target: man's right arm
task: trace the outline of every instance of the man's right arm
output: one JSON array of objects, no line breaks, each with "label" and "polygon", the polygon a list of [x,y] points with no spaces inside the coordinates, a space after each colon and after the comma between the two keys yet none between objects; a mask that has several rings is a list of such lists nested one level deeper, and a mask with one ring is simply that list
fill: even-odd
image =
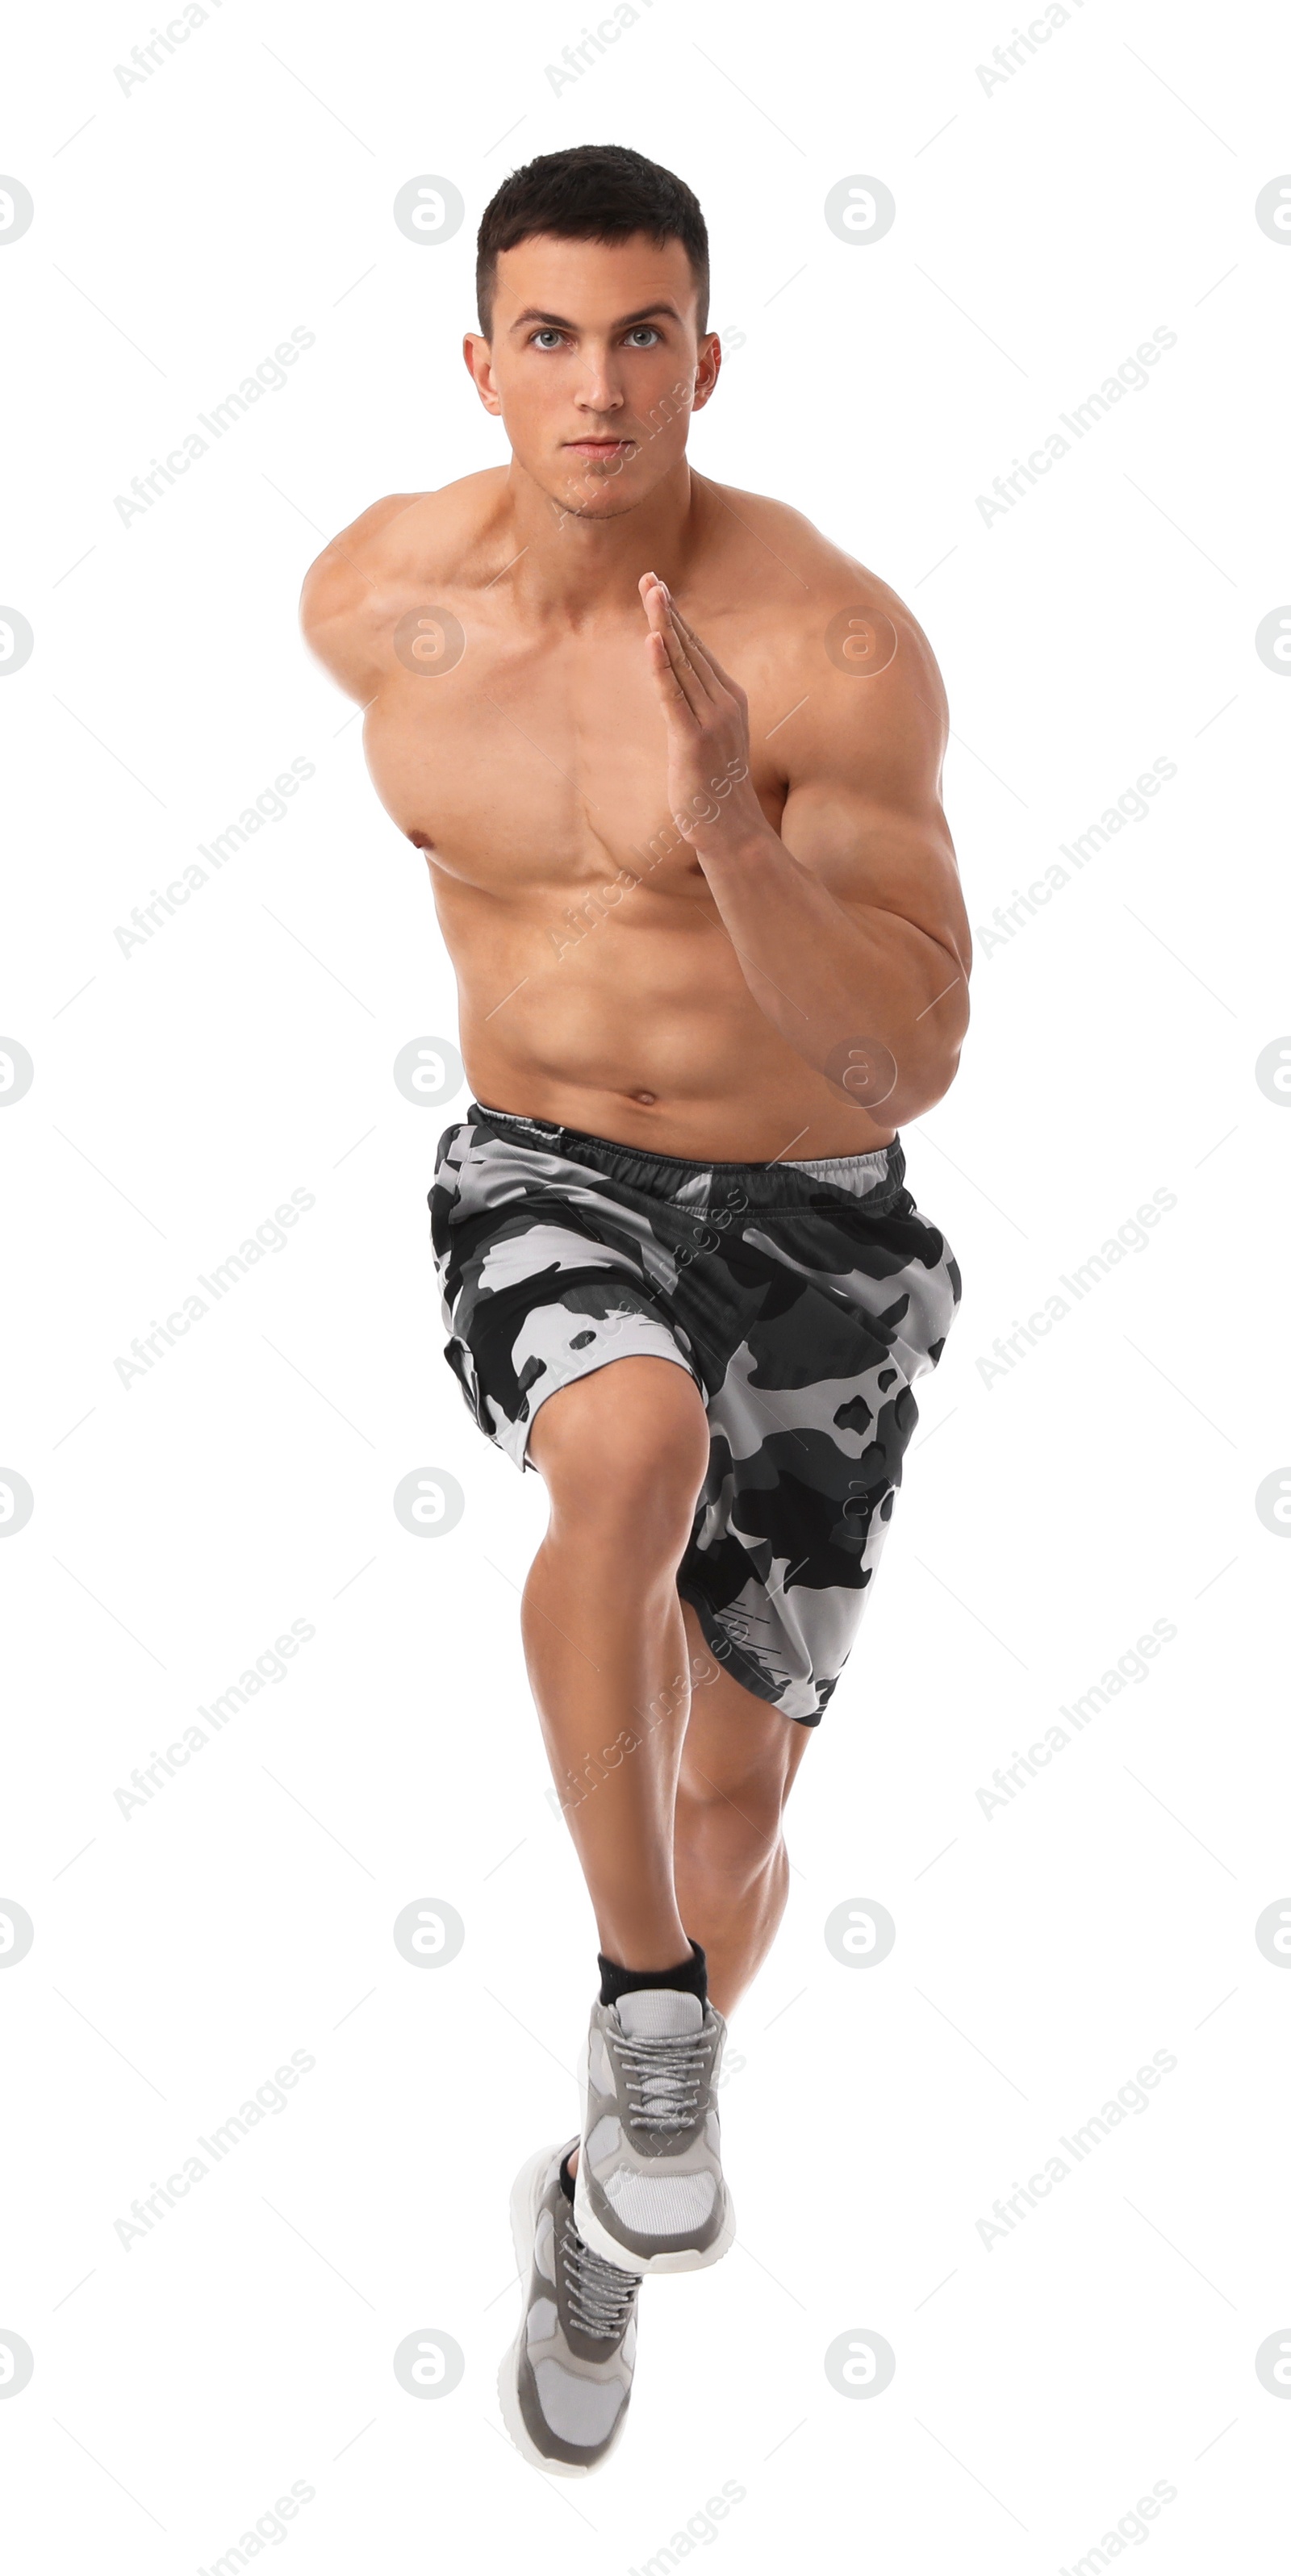
[{"label": "man's right arm", "polygon": [[423,495],[395,493],[375,503],[326,547],[310,567],[302,588],[300,610],[302,629],[312,651],[344,691],[365,707],[376,693],[389,659],[389,636],[397,609],[393,594],[398,562],[397,541],[391,542],[393,526]]}]

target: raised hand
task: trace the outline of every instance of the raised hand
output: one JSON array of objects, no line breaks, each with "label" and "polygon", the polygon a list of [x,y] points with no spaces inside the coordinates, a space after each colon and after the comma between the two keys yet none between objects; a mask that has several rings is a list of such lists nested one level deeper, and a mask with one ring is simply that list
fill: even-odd
[{"label": "raised hand", "polygon": [[701,859],[751,837],[765,838],[770,830],[750,780],[747,698],[742,688],[723,668],[676,607],[666,584],[651,572],[638,583],[649,629],[645,647],[667,732],[667,793],[671,818]]}]

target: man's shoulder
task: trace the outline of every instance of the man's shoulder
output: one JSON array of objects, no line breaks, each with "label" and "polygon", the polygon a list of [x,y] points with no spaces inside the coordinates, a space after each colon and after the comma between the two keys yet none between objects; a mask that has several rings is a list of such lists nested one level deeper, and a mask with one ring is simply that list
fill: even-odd
[{"label": "man's shoulder", "polygon": [[803,512],[776,498],[710,482],[715,569],[723,599],[731,604],[737,626],[747,626],[750,651],[759,642],[774,659],[778,676],[812,687],[819,721],[832,726],[841,703],[830,677],[872,676],[880,683],[873,697],[899,723],[908,697],[944,706],[942,684],[931,646],[912,610],[892,585],[858,556],[824,534]]},{"label": "man's shoulder", "polygon": [[448,587],[464,578],[499,504],[506,469],[493,467],[464,477],[435,491],[388,494],[365,510],[322,550],[305,575],[300,606],[302,628],[310,646],[341,685],[357,696],[369,696],[375,675],[374,653],[403,609],[432,593],[436,583]]},{"label": "man's shoulder", "polygon": [[712,504],[711,526],[720,549],[764,584],[768,578],[801,594],[805,582],[817,599],[841,606],[854,602],[860,590],[881,605],[904,608],[896,593],[875,571],[819,529],[802,511],[779,499],[705,478],[706,490]]}]

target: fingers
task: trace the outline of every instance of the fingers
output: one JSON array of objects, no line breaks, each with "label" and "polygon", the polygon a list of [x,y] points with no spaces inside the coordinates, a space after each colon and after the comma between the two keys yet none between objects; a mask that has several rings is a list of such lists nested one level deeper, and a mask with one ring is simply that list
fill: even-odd
[{"label": "fingers", "polygon": [[699,706],[686,686],[687,673],[677,666],[676,648],[666,633],[652,627],[646,641],[648,662],[666,715],[681,714],[690,718],[697,727],[700,722]]},{"label": "fingers", "polygon": [[682,709],[690,712],[684,691],[672,671],[663,636],[652,630],[646,639],[648,665],[666,716]]},{"label": "fingers", "polygon": [[687,625],[669,599],[668,611],[683,654],[697,674],[709,699],[714,702],[724,693],[724,686],[710,652],[692,628]]},{"label": "fingers", "polygon": [[667,585],[654,575],[657,593],[661,595],[665,611],[683,643],[684,648],[697,665],[701,662],[706,670],[720,677],[719,667],[710,647],[705,644],[677,606]]},{"label": "fingers", "polygon": [[656,630],[674,637],[683,658],[703,681],[710,664],[698,638],[680,617],[667,586],[657,575],[647,577],[653,586],[643,593],[648,617],[656,608],[662,622]]},{"label": "fingers", "polygon": [[[684,653],[704,684],[706,694],[714,700],[723,692],[738,700],[743,694],[738,683],[723,669],[710,646],[704,642],[676,605],[668,588],[656,575],[645,576],[641,587],[648,614],[650,599],[661,597],[665,612],[677,634]],[[653,586],[648,591],[647,582]]]},{"label": "fingers", "polygon": [[654,629],[650,638],[653,666],[669,700],[674,706],[683,704],[697,725],[703,722],[703,709],[710,703],[694,670],[686,660],[677,637],[669,630]]},{"label": "fingers", "polygon": [[684,634],[666,585],[656,576],[651,576],[652,587],[644,592],[646,610],[654,632],[658,632],[667,646],[671,664],[696,711],[715,705],[719,692],[708,658],[696,637],[688,631]]},{"label": "fingers", "polygon": [[691,660],[670,613],[666,587],[654,577],[645,576],[640,587],[650,627],[651,662],[666,699],[675,706],[680,698],[698,723],[713,703],[698,665]]}]

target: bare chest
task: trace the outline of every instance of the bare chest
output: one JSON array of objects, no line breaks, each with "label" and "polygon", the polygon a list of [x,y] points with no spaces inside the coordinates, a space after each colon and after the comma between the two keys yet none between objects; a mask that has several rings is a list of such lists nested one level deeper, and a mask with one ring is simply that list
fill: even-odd
[{"label": "bare chest", "polygon": [[[468,643],[451,667],[426,674],[398,667],[367,714],[364,745],[376,790],[398,827],[426,851],[433,870],[487,894],[517,899],[594,880],[654,843],[652,881],[659,892],[704,894],[703,873],[683,842],[660,860],[657,851],[669,839],[665,723],[646,664],[641,634],[520,645],[503,633]],[[759,751],[776,685],[772,669],[749,688],[753,779],[772,820],[782,804],[783,783],[772,755]]]}]

